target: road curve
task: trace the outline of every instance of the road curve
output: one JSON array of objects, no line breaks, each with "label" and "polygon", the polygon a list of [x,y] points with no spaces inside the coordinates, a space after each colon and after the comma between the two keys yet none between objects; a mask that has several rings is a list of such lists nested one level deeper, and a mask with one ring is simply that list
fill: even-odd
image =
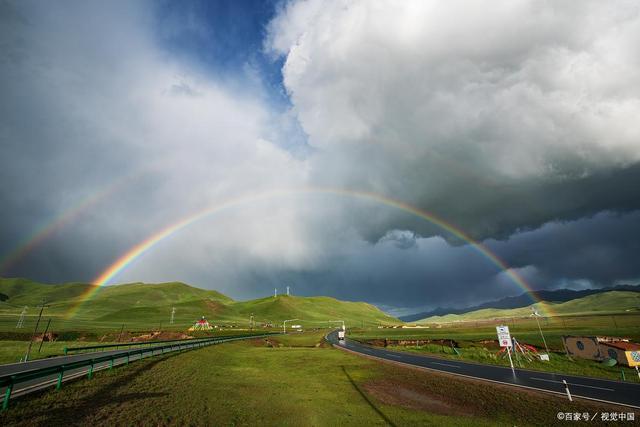
[{"label": "road curve", "polygon": [[356,341],[347,339],[340,342],[337,337],[337,330],[327,335],[327,340],[336,347],[372,357],[404,364],[481,380],[538,390],[551,393],[562,394],[566,399],[566,393],[563,380],[567,382],[572,396],[631,407],[640,408],[640,383],[632,383],[552,373],[519,369],[515,369],[515,374],[507,367],[479,364],[393,351],[365,345]]}]

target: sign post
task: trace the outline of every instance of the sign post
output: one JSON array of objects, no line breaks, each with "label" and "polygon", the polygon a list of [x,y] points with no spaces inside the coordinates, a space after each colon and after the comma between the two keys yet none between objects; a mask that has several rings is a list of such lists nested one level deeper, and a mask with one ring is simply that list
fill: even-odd
[{"label": "sign post", "polygon": [[515,371],[513,363],[510,352],[513,345],[508,326],[498,326],[496,327],[498,338],[498,340],[501,347],[506,347],[507,352],[511,368],[514,375],[515,375]]}]

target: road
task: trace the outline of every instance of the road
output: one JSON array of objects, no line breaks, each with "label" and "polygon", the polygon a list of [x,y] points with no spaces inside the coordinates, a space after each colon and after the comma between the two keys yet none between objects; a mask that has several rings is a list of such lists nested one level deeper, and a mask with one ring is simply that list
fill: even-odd
[{"label": "road", "polygon": [[338,347],[361,354],[386,360],[476,379],[559,394],[567,398],[563,380],[567,382],[572,396],[632,407],[640,409],[640,383],[631,383],[601,379],[519,369],[515,369],[515,375],[509,367],[504,367],[464,362],[454,360],[390,351],[383,348],[369,346],[352,340],[338,341],[336,330],[327,336],[328,341]]}]

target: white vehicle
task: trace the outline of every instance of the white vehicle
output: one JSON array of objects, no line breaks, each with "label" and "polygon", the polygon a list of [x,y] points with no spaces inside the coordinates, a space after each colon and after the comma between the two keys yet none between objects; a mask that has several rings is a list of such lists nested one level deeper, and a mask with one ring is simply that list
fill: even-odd
[{"label": "white vehicle", "polygon": [[343,330],[339,330],[338,333],[338,340],[344,340],[345,338],[345,331]]}]

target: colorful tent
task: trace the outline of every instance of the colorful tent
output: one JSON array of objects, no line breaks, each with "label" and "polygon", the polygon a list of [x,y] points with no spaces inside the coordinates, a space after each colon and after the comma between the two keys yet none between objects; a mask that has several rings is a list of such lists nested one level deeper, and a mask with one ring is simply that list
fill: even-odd
[{"label": "colorful tent", "polygon": [[203,315],[202,318],[194,323],[194,325],[188,329],[189,331],[208,330],[212,330],[213,328],[205,318]]}]

